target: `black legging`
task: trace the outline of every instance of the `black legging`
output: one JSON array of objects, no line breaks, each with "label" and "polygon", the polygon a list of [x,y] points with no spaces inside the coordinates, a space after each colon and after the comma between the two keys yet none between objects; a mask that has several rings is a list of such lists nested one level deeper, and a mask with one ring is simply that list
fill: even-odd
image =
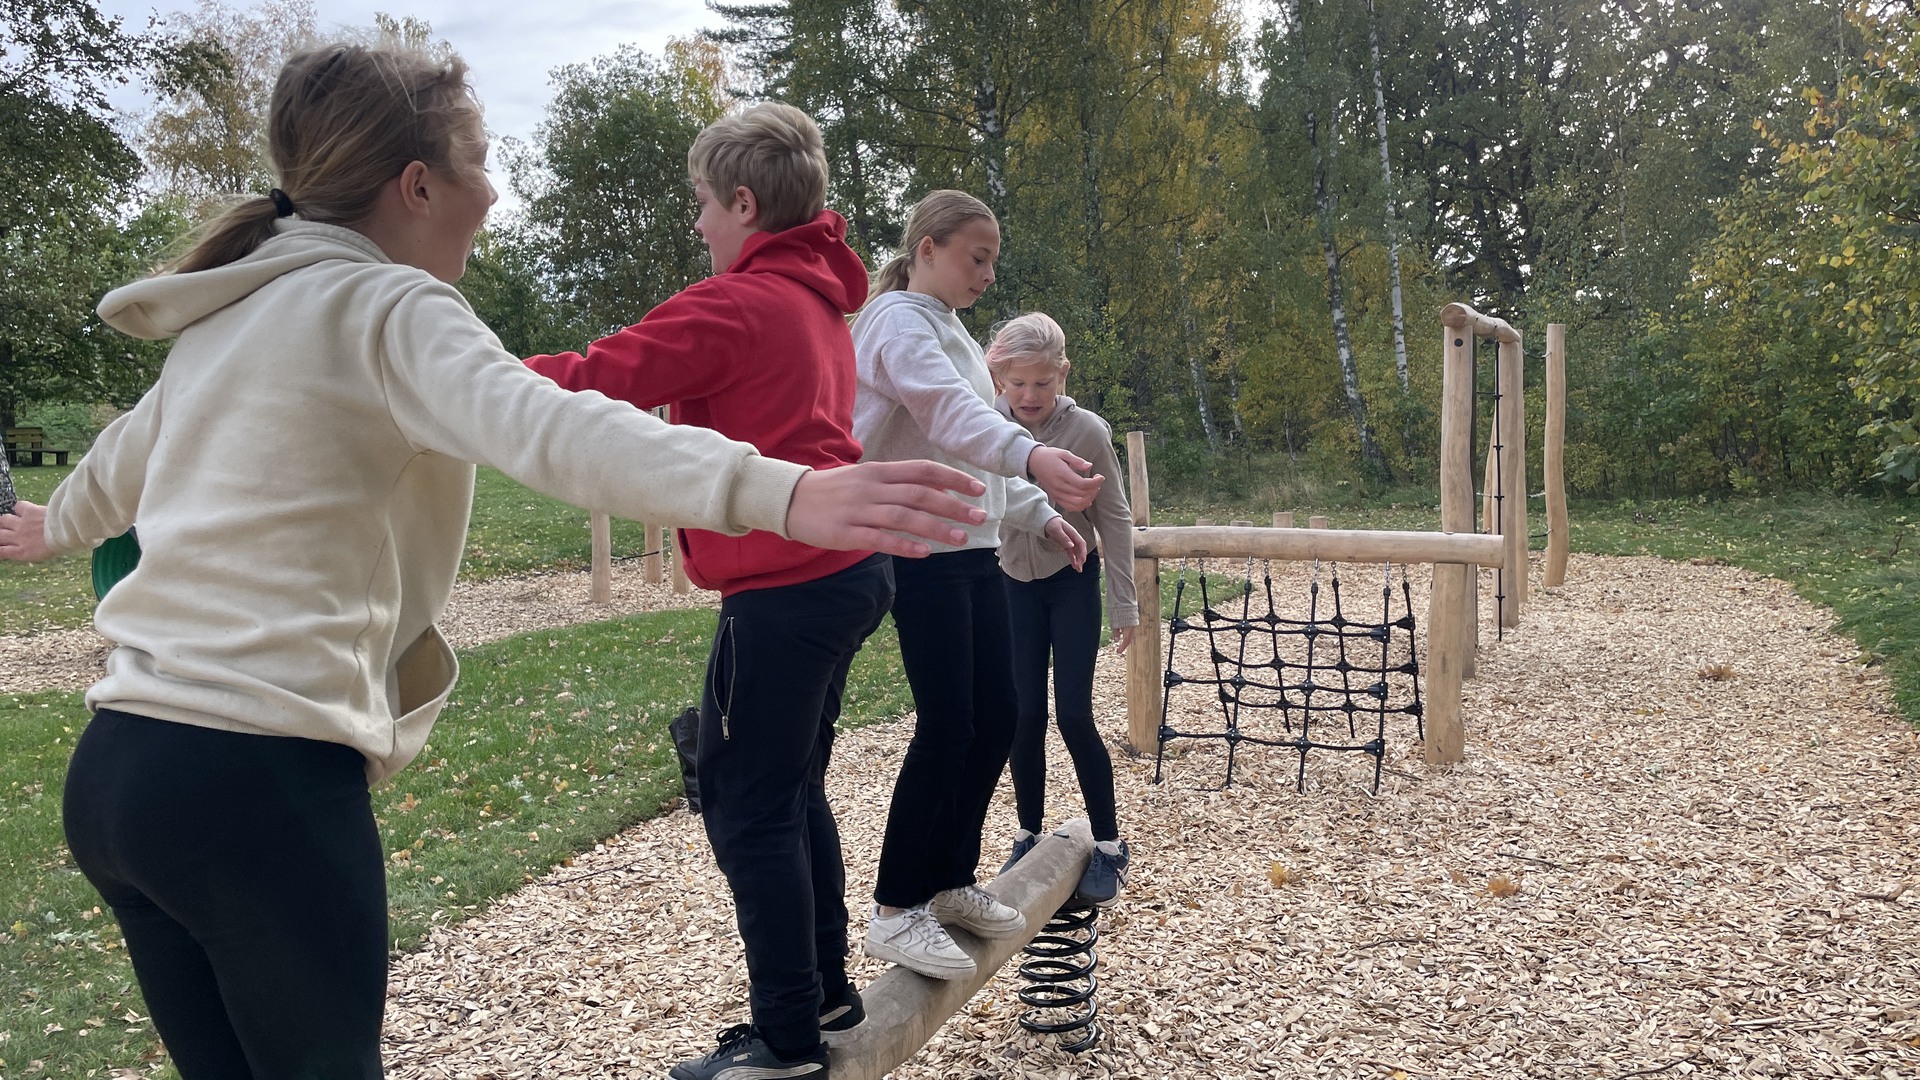
[{"label": "black legging", "polygon": [[1099,557],[1090,553],[1081,571],[1068,566],[1048,577],[1026,583],[1004,576],[1010,611],[1014,681],[1018,702],[1018,715],[1010,761],[1020,828],[1038,834],[1044,826],[1048,665],[1051,651],[1057,722],[1074,766],[1095,840],[1119,839],[1111,758],[1093,719],[1092,688],[1101,627]]},{"label": "black legging", "polygon": [[938,891],[973,884],[981,849],[981,830],[1012,741],[1016,705],[1012,688],[1006,596],[994,549],[970,549],[894,561],[896,593],[893,615],[918,718],[894,789],[878,870],[874,899],[884,906],[906,908],[925,903]]},{"label": "black legging", "polygon": [[387,914],[383,860],[360,753],[347,746],[304,739],[228,732],[101,709],[83,733],[70,765],[64,799],[65,829],[74,860],[115,912],[154,1025],[184,1080],[376,1080],[383,1075],[379,1053],[387,968]]}]

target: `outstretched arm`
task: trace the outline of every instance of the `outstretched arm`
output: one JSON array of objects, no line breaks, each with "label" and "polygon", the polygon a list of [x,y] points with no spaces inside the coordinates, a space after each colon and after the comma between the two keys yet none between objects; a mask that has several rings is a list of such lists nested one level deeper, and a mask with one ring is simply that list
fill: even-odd
[{"label": "outstretched arm", "polygon": [[819,548],[864,550],[868,549],[906,557],[924,557],[929,547],[896,534],[902,532],[951,546],[965,542],[965,532],[951,526],[955,520],[976,526],[985,520],[985,512],[945,492],[956,491],[976,497],[984,493],[984,484],[962,472],[929,461],[871,462],[806,473],[794,488],[785,525],[790,538]]}]

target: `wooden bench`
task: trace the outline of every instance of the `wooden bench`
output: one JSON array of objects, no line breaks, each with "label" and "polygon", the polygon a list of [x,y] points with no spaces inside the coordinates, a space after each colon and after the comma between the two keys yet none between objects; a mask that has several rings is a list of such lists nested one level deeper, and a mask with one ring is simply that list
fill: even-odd
[{"label": "wooden bench", "polygon": [[63,466],[67,464],[70,451],[45,446],[44,431],[38,427],[10,427],[4,431],[4,452],[12,463],[20,465],[42,466],[44,455],[53,455],[56,465]]}]

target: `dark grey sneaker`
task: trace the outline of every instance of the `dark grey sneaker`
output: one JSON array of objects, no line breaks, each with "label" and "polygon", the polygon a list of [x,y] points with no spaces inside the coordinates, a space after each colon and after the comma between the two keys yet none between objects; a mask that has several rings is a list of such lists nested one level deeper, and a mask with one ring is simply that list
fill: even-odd
[{"label": "dark grey sneaker", "polygon": [[819,1016],[819,1026],[823,1035],[845,1033],[865,1022],[866,1014],[860,993],[848,982],[840,993],[828,997],[824,1000]]},{"label": "dark grey sneaker", "polygon": [[1001,867],[999,873],[1004,874],[1009,870],[1037,845],[1039,837],[1034,834],[1029,834],[1023,837],[1016,838],[1012,846],[1011,855]]},{"label": "dark grey sneaker", "polygon": [[814,1053],[799,1061],[782,1061],[749,1024],[738,1024],[720,1033],[718,1048],[701,1058],[676,1065],[669,1072],[670,1080],[785,1080],[804,1077],[824,1080],[828,1075],[828,1048],[823,1044],[816,1046]]},{"label": "dark grey sneaker", "polygon": [[1125,840],[1118,842],[1118,854],[1109,854],[1096,844],[1087,868],[1073,896],[1074,900],[1103,907],[1113,904],[1126,883],[1129,858],[1129,850]]}]

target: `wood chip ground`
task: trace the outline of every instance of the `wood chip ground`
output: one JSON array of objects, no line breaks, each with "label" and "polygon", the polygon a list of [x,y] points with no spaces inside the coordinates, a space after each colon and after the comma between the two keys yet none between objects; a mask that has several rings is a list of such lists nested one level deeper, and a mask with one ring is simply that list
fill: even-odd
[{"label": "wood chip ground", "polygon": [[[1378,794],[1365,756],[1314,753],[1300,793],[1292,752],[1243,747],[1227,789],[1218,745],[1198,745],[1169,760],[1164,783],[1152,784],[1154,762],[1114,752],[1122,827],[1133,848],[1133,877],[1120,903],[1100,919],[1101,1044],[1075,1057],[1017,1026],[1016,978],[1004,971],[940,1030],[895,1080],[1212,1077],[1619,1078],[1645,1076],[1919,1078],[1920,1062],[1920,738],[1891,708],[1884,679],[1852,662],[1857,650],[1783,584],[1723,566],[1575,556],[1564,587],[1535,587],[1521,627],[1500,639],[1484,624],[1477,677],[1466,685],[1467,762],[1431,772],[1406,726],[1395,726]],[[397,1080],[661,1077],[672,1063],[711,1048],[714,1031],[745,1018],[745,977],[726,892],[695,818],[677,811],[634,827],[395,962],[387,1020],[389,1074]],[[911,726],[900,722],[847,734],[838,746],[830,784],[847,845],[850,905],[859,913],[869,893],[890,790]],[[1104,655],[1096,702],[1102,729],[1116,746],[1125,733],[1122,666]],[[1050,819],[1082,812],[1058,739],[1050,747]],[[1004,783],[988,827],[989,865],[1012,836],[1010,788]],[[1414,571],[1414,614],[1425,620],[1425,574]],[[855,978],[870,982],[880,966],[858,958]]]}]

